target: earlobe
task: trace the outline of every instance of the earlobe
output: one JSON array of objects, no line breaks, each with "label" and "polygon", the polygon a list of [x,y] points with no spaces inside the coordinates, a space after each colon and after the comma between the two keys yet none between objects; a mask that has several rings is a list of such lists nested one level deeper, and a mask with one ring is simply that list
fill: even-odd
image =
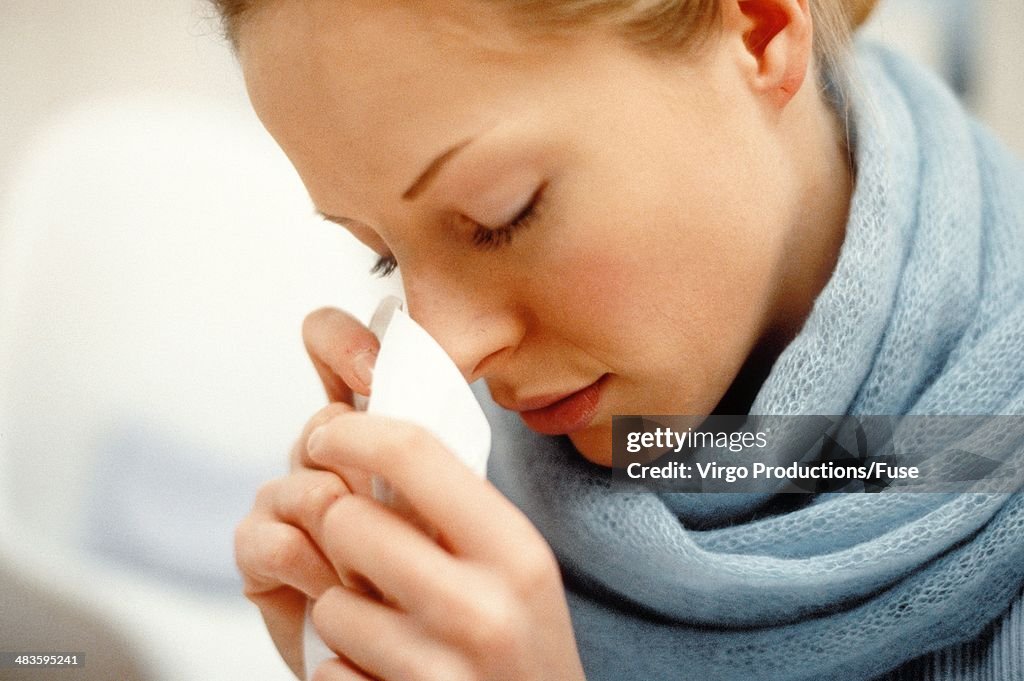
[{"label": "earlobe", "polygon": [[727,22],[731,17],[742,38],[745,52],[756,66],[750,73],[751,85],[779,109],[783,108],[799,90],[805,80],[810,65],[812,50],[812,23],[807,0],[725,0]]}]

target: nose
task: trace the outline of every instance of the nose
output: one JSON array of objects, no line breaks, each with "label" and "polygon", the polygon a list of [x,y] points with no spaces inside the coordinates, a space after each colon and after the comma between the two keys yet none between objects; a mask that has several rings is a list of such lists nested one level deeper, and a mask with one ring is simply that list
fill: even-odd
[{"label": "nose", "polygon": [[491,287],[458,284],[450,280],[438,281],[419,279],[404,279],[406,302],[410,316],[416,321],[437,341],[453,360],[466,380],[470,382],[486,377],[499,366],[503,357],[512,353],[523,335],[523,323],[508,300],[492,293]]}]

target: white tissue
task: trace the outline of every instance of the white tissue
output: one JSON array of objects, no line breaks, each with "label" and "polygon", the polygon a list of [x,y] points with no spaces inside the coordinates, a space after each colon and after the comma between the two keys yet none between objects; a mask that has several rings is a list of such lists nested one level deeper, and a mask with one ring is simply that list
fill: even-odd
[{"label": "white tissue", "polygon": [[464,463],[481,476],[485,475],[491,435],[489,425],[472,391],[456,366],[437,342],[403,311],[396,309],[384,334],[374,370],[373,383],[367,411],[416,423],[429,430]]},{"label": "white tissue", "polygon": [[[485,475],[491,440],[490,427],[474,395],[458,369],[442,348],[428,333],[401,310],[395,310],[381,340],[381,345],[374,369],[373,380],[367,411],[415,423],[429,430],[464,463],[481,477]],[[312,625],[308,608],[304,631],[305,674],[310,678],[319,663],[336,656],[318,637]],[[394,501],[389,489],[375,480],[374,495],[389,503]]]}]

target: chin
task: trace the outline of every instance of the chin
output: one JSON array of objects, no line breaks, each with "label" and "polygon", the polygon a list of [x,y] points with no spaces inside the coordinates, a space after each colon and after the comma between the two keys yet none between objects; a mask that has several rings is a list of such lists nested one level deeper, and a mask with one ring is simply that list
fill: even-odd
[{"label": "chin", "polygon": [[594,464],[606,467],[612,467],[612,434],[611,423],[591,426],[569,435],[570,440],[581,455],[586,459]]}]

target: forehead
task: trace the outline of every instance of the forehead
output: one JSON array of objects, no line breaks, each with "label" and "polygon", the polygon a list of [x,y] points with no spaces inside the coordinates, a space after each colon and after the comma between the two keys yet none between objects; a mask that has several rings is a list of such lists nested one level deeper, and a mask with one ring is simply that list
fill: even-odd
[{"label": "forehead", "polygon": [[488,117],[494,117],[494,98],[509,97],[527,83],[550,50],[515,34],[490,2],[399,2],[375,3],[364,0],[272,0],[249,17],[239,31],[239,52],[253,105],[264,124],[285,150],[304,178],[316,176],[318,185],[344,186],[349,194],[359,194],[380,183],[401,184],[413,164],[429,161],[425,156],[459,135],[469,134]]}]

